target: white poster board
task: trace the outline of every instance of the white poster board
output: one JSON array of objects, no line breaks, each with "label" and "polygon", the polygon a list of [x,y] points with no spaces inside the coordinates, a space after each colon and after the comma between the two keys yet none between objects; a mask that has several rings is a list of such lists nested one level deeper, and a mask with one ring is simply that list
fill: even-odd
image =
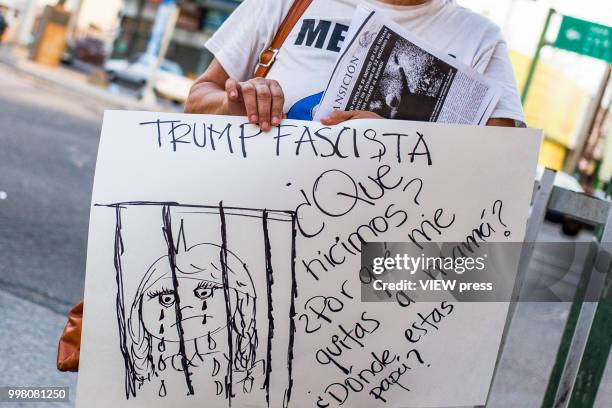
[{"label": "white poster board", "polygon": [[[360,303],[360,241],[406,241],[410,239],[463,242],[473,229],[486,223],[497,232],[489,240],[519,242],[523,239],[541,135],[537,130],[461,126],[386,120],[355,121],[331,128],[314,122],[287,121],[265,134],[236,117],[110,111],[105,114],[92,199],[85,294],[85,312],[77,400],[77,407],[305,407],[418,407],[482,405],[488,391],[507,310],[505,303],[406,303],[404,299],[383,303]],[[406,329],[420,327],[418,341],[407,341]]]}]

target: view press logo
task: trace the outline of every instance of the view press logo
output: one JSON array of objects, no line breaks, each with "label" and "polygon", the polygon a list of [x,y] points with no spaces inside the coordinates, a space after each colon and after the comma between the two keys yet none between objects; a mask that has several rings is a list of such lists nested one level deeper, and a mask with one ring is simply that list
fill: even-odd
[{"label": "view press logo", "polygon": [[[515,287],[518,268],[524,244],[520,242],[485,242],[480,240],[467,242],[390,242],[364,243],[361,248],[361,266],[359,272],[362,302],[395,302],[404,308],[414,302],[510,302]],[[577,243],[540,242],[531,244],[533,255],[524,272],[532,278],[524,280],[519,301],[530,302],[571,302],[577,299],[591,302],[599,300],[599,290],[589,291],[579,291],[577,274],[582,273],[585,260],[593,249],[590,242]],[[612,274],[611,270],[606,269],[596,272],[604,275]]]},{"label": "view press logo", "polygon": [[[412,277],[419,271],[437,271],[462,275],[467,272],[484,271],[486,267],[485,261],[486,255],[475,257],[462,257],[426,256],[422,253],[418,258],[405,253],[384,257],[374,257],[372,265],[372,271],[375,275],[379,276],[387,272],[391,273],[396,272],[400,274],[405,273]],[[455,279],[425,279],[403,279],[386,282],[380,279],[374,280],[373,287],[374,291],[405,290],[412,292],[419,290],[426,291],[453,291],[457,290],[461,293],[465,291],[480,290],[493,291],[493,282],[459,282]]]},{"label": "view press logo", "polygon": [[497,244],[480,242],[468,244],[460,243],[427,243],[397,242],[395,243],[367,243],[362,246],[362,263],[359,277],[362,284],[362,302],[398,301],[403,305],[416,301],[464,301],[468,302],[481,301],[508,301],[512,292],[522,245]]}]

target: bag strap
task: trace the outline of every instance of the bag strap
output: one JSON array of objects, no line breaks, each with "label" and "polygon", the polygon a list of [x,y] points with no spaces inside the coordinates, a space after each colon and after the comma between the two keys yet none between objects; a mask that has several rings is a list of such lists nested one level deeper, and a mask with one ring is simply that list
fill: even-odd
[{"label": "bag strap", "polygon": [[259,62],[255,72],[254,77],[266,77],[275,62],[277,54],[297,22],[302,16],[313,0],[295,0],[287,15],[281,24],[276,34],[269,47],[268,47],[262,51],[259,57]]}]

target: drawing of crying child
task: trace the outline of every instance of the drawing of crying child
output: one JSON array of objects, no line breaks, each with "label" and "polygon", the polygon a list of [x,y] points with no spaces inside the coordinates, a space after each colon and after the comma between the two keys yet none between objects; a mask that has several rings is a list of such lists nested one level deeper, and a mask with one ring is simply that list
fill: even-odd
[{"label": "drawing of crying child", "polygon": [[[179,395],[196,395],[198,391],[213,390],[221,399],[238,390],[248,394],[253,388],[255,369],[264,369],[262,362],[255,361],[258,342],[255,311],[256,292],[246,264],[230,251],[225,251],[216,244],[202,243],[180,251],[174,256],[162,256],[152,264],[141,281],[126,318],[124,341],[122,349],[126,367],[126,398],[135,397],[139,392],[156,393],[160,398],[175,392]],[[202,379],[208,383],[203,387]]]}]

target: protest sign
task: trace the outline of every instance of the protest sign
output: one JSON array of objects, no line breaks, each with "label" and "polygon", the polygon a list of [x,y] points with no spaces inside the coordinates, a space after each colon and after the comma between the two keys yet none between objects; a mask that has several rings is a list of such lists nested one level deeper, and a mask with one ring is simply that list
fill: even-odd
[{"label": "protest sign", "polygon": [[507,312],[507,303],[410,302],[408,295],[397,295],[393,302],[361,303],[360,298],[360,250],[364,242],[462,242],[485,224],[490,232],[489,241],[518,243],[523,239],[541,135],[537,130],[479,127],[384,120],[359,120],[328,128],[316,122],[286,121],[266,134],[239,117],[110,111],[105,114],[92,199],[85,295],[85,315],[77,398],[77,407],[299,407],[310,406],[333,407],[420,407],[477,405],[485,401]]}]

